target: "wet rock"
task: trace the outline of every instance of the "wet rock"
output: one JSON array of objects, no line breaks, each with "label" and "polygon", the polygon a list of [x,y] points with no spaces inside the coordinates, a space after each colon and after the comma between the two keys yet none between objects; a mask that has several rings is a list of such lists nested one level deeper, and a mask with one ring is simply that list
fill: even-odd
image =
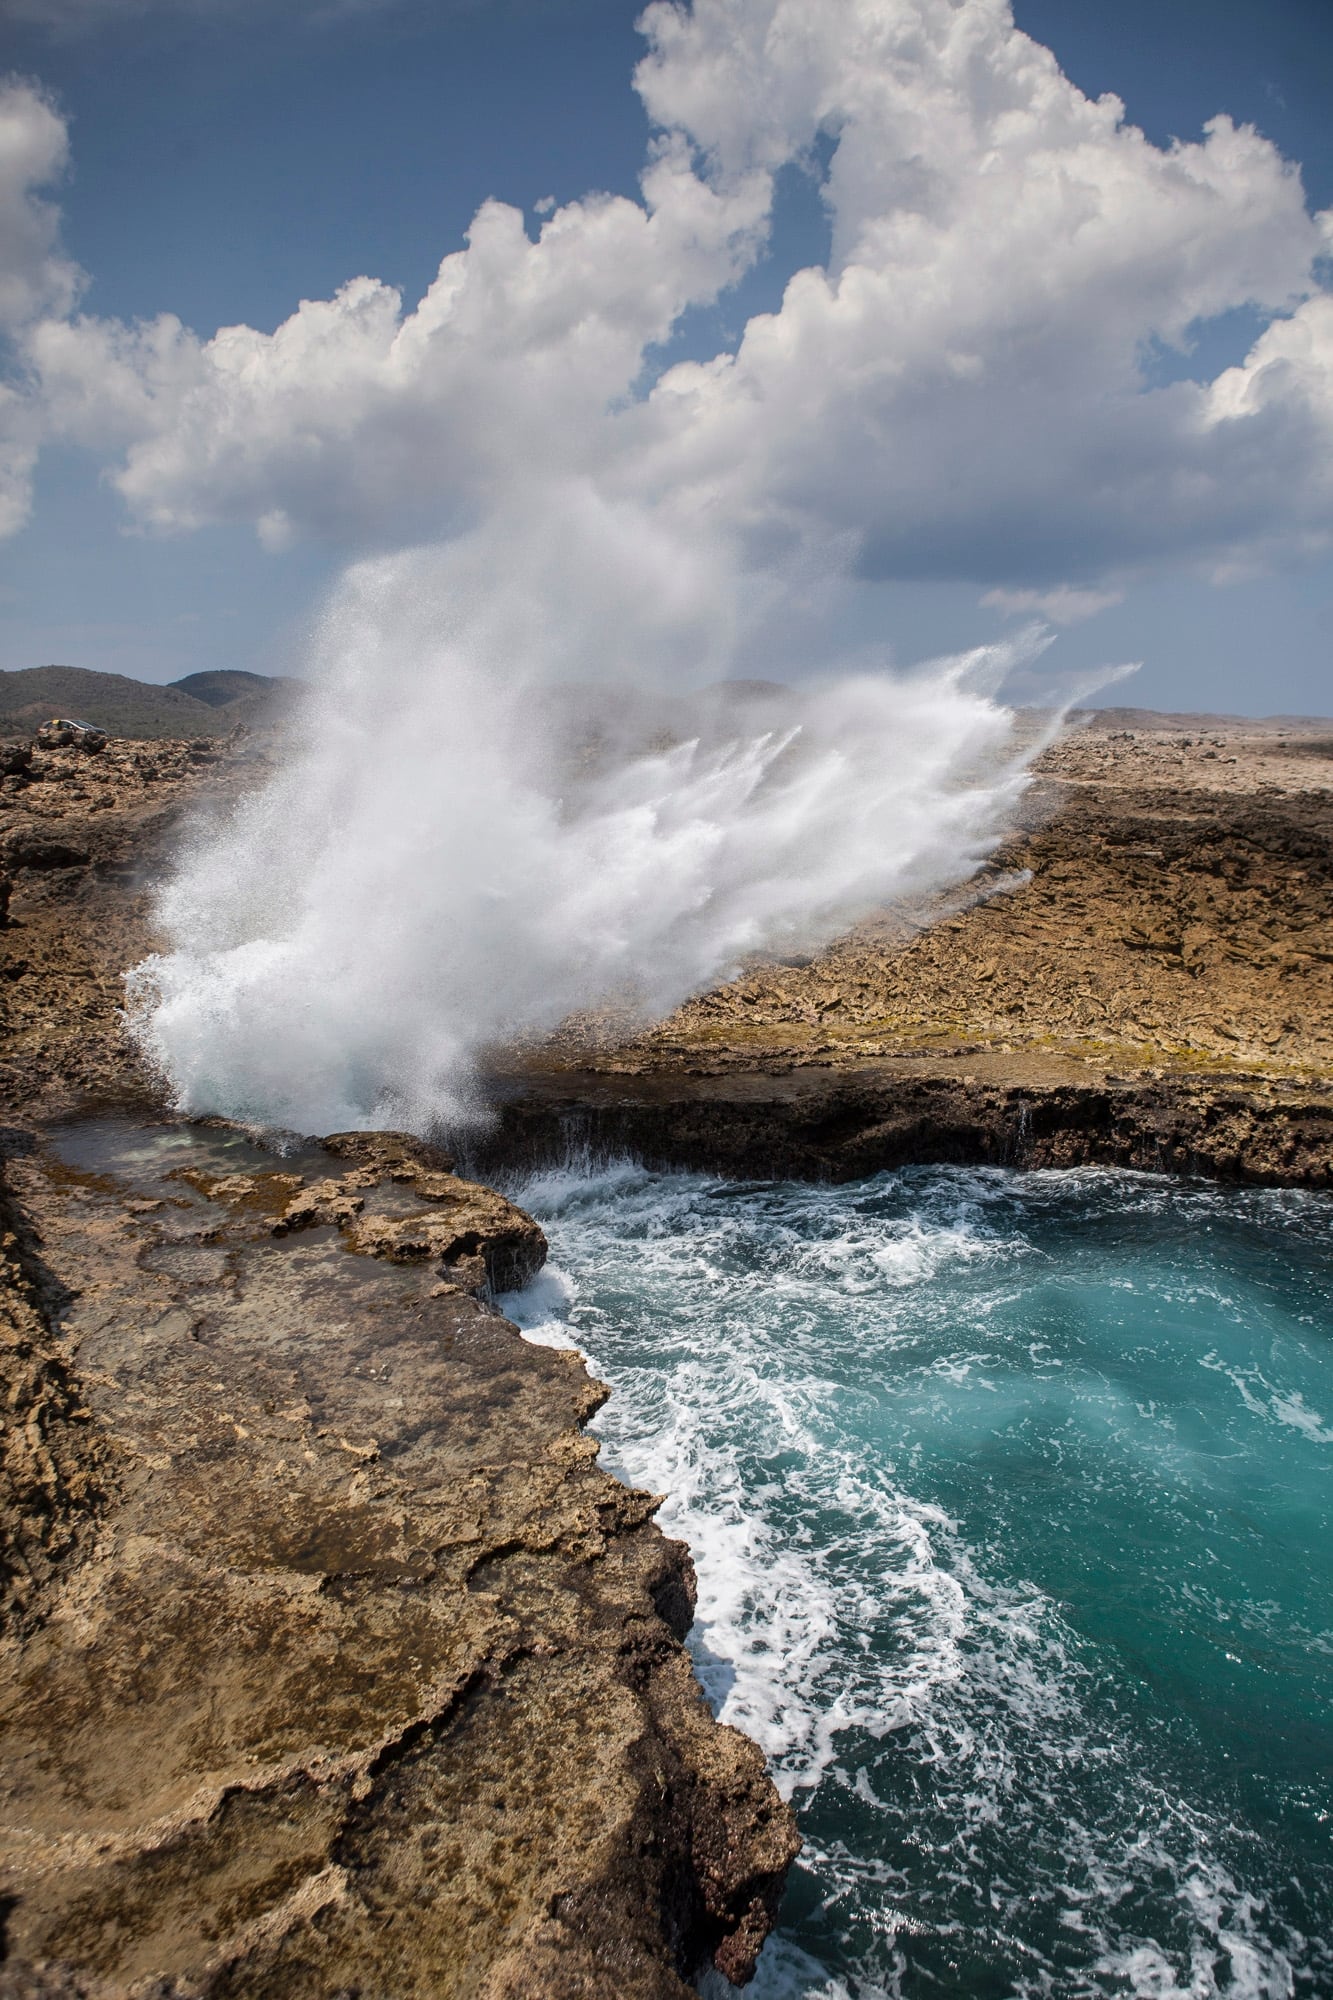
[{"label": "wet rock", "polygon": [[987,1164],[1027,1168],[1108,1165],[1282,1186],[1333,1187],[1333,1096],[1319,1083],[1244,1075],[1109,1073],[1063,1057],[970,1052],[964,1057],[896,1058],[736,1072],[617,1075],[589,1071],[497,1079],[505,1098],[497,1127],[481,1151],[480,1166],[561,1162],[575,1144],[597,1157],[628,1154],[655,1165],[761,1176],[847,1180],[912,1164]]},{"label": "wet rock", "polygon": [[[457,1287],[478,1295],[521,1289],[541,1268],[548,1250],[543,1232],[529,1216],[497,1192],[421,1162],[444,1156],[395,1134],[355,1134],[355,1143],[341,1145],[342,1155],[361,1162],[348,1175],[320,1179],[294,1193],[271,1228],[274,1236],[330,1225],[346,1232],[348,1247],[356,1253],[399,1263],[429,1262]],[[369,1191],[388,1187],[421,1203],[407,1212],[367,1207]]]}]

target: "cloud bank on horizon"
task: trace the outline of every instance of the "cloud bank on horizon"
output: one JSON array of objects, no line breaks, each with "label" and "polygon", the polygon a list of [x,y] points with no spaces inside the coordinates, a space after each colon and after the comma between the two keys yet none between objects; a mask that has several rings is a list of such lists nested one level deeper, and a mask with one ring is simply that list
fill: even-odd
[{"label": "cloud bank on horizon", "polygon": [[[161,533],[244,520],[273,550],[310,536],[362,551],[466,531],[508,504],[529,512],[543,493],[644,510],[667,529],[723,536],[746,568],[976,581],[998,608],[1073,620],[1113,600],[1124,579],[1180,567],[1225,577],[1326,550],[1333,522],[1333,297],[1325,284],[1333,215],[1308,212],[1298,171],[1255,131],[1217,117],[1197,143],[1150,144],[1111,95],[1090,102],[994,0],[698,0],[691,10],[655,0],[641,20],[648,47],[634,80],[656,130],[639,200],[594,194],[549,213],[533,234],[519,210],[491,200],[414,308],[374,277],[354,276],[331,300],[305,301],[272,333],[236,325],[202,340],[168,313],[133,326],[77,312],[79,275],[62,253],[50,193],[68,158],[62,119],[34,85],[11,80],[0,95],[0,319],[14,358],[1,404],[0,525],[12,533],[25,519],[42,444],[73,441],[101,455],[133,521]],[[791,274],[779,310],[751,318],[736,346],[702,362],[660,359],[683,313],[714,301],[765,253],[777,174],[793,163],[820,177],[832,238],[827,263]],[[1210,380],[1154,384],[1151,357],[1240,306],[1267,320],[1243,362]]]}]

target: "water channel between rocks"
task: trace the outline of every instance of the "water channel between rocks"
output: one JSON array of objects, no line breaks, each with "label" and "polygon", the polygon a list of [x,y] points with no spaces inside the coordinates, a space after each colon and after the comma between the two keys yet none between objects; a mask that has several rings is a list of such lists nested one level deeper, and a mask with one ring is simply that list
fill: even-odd
[{"label": "water channel between rocks", "polygon": [[756,2000],[800,1996],[1150,1996],[1155,2000],[1333,1994],[1333,1714],[1327,1697],[1333,1658],[1333,1203],[1327,1196],[1208,1186],[1127,1173],[917,1169],[836,1188],[654,1174],[626,1165],[511,1184],[551,1237],[552,1263],[531,1288],[503,1302],[533,1340],[577,1344],[615,1393],[596,1423],[611,1470],[668,1496],[660,1523],[690,1541],[701,1583],[695,1659],[715,1708],[758,1739],[797,1808],[806,1845],[757,1978]]},{"label": "water channel between rocks", "polygon": [[[701,1588],[692,1648],[713,1707],[761,1743],[807,1842],[752,1991],[756,2000],[1144,1996],[1144,2000],[1320,2000],[1333,1992],[1333,1711],[1327,1701],[1333,1645],[1333,1199],[1323,1194],[1233,1189],[1115,1171],[910,1170],[837,1187],[657,1173],[627,1164],[515,1180],[509,1189],[548,1231],[552,1262],[531,1287],[500,1302],[532,1341],[579,1346],[615,1393],[595,1423],[609,1470],[666,1496],[660,1524],[690,1542]],[[57,1151],[71,1167],[158,1199],[161,1260],[199,1260],[197,1201],[181,1171],[242,1172],[275,1162],[234,1130],[105,1121],[62,1130]],[[360,1308],[373,1290],[426,1281],[338,1255],[321,1231],[295,1253]],[[280,1164],[318,1171],[327,1156],[299,1154]]]}]

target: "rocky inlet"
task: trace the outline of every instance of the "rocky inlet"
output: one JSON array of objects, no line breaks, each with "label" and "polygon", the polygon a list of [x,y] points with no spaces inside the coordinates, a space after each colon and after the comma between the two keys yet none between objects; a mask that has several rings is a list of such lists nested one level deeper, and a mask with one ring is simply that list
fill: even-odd
[{"label": "rocky inlet", "polygon": [[[797,1838],[754,1745],[712,1719],[681,1643],[694,1605],[689,1553],[654,1527],[655,1500],[604,1475],[582,1428],[605,1394],[576,1357],[525,1343],[493,1302],[538,1269],[546,1246],[531,1219],[422,1142],[394,1133],[333,1135],[280,1157],[226,1125],[173,1123],[123,1031],[120,976],[152,946],[148,894],[184,802],[223,803],[267,768],[263,745],[241,735],[226,742],[11,746],[0,781],[5,1101],[2,1760],[3,1994],[103,1996],[529,1996],[667,2000],[709,1963],[743,1982],[772,1920]],[[1227,732],[1182,721],[1173,728],[1093,727],[1046,754],[1029,814],[988,876],[944,906],[892,912],[809,961],[765,963],[638,1037],[590,1020],[494,1064],[500,1119],[472,1171],[588,1148],[727,1170],[847,1178],[904,1162],[1114,1163],[1308,1187],[1333,1181],[1330,755],[1317,730]]]}]

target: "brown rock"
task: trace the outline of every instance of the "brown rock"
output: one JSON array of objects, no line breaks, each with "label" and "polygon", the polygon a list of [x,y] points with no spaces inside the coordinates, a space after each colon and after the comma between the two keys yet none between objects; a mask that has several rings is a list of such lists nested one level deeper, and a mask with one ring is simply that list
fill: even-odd
[{"label": "brown rock", "polygon": [[363,1254],[399,1261],[432,1260],[444,1275],[451,1276],[471,1290],[481,1286],[493,1293],[522,1289],[540,1269],[547,1255],[546,1238],[536,1222],[495,1191],[451,1176],[437,1176],[433,1182],[431,1199],[435,1206],[406,1218],[368,1212],[350,1228],[350,1246]]},{"label": "brown rock", "polygon": [[13,876],[8,926],[0,930],[0,1021],[5,1033],[0,1065],[0,1102],[59,1109],[91,1096],[156,1107],[161,1086],[145,1073],[125,1029],[123,973],[154,946],[148,919],[153,873],[183,801],[236,790],[264,771],[263,752],[239,746],[218,765],[202,770],[191,763],[184,743],[162,742],[146,748],[113,742],[94,759],[72,746],[33,754],[24,744],[16,775],[0,777],[0,870]]},{"label": "brown rock", "polygon": [[[240,1202],[226,1241],[211,1248],[178,1199],[213,1213],[202,1188],[150,1210],[140,1176],[133,1208],[107,1168],[90,1175],[34,1156],[12,1166],[46,1242],[59,1337],[26,1301],[16,1353],[37,1357],[25,1409],[48,1408],[55,1472],[20,1470],[13,1518],[27,1582],[0,1648],[0,1889],[8,1916],[1,1993],[334,2000],[341,1995],[687,2000],[686,1980],[710,1956],[744,1976],[773,1912],[797,1840],[754,1746],[712,1720],[679,1640],[694,1606],[689,1554],[652,1525],[653,1501],[604,1475],[580,1428],[604,1395],[574,1356],[527,1344],[497,1315],[413,1265],[349,1255],[341,1237],[272,1239]],[[63,1494],[62,1541],[43,1541],[26,1490]]]},{"label": "brown rock", "polygon": [[364,1196],[349,1188],[344,1179],[327,1178],[302,1189],[289,1201],[272,1228],[272,1235],[279,1236],[314,1227],[333,1225],[341,1228],[352,1222],[364,1206]]},{"label": "brown rock", "polygon": [[373,1170],[377,1178],[417,1180],[425,1173],[438,1172],[451,1176],[455,1162],[435,1144],[409,1134],[392,1131],[354,1131],[328,1135],[320,1141],[325,1150],[338,1158],[350,1161],[359,1169]]},{"label": "brown rock", "polygon": [[[1021,824],[977,881],[930,903],[889,909],[816,956],[753,965],[737,983],[690,1001],[660,1026],[625,1043],[597,1019],[568,1023],[546,1046],[514,1056],[495,1085],[510,1103],[481,1163],[549,1158],[577,1139],[640,1150],[649,1159],[761,1172],[856,1173],[911,1160],[1110,1161],[1329,1186],[1333,1098],[1333,759],[1326,725],[1279,734],[1261,725],[1227,724],[1228,762],[1201,763],[1193,729],[1169,728],[1072,732],[1042,756]],[[1210,1101],[1202,1116],[1187,1101],[1200,1085]],[[555,1105],[573,1124],[558,1138]]]},{"label": "brown rock", "polygon": [[88,1542],[96,1515],[108,1497],[113,1474],[111,1455],[91,1419],[69,1367],[68,1356],[48,1319],[63,1297],[58,1283],[42,1263],[37,1241],[0,1182],[0,1470],[0,1632],[22,1633],[35,1621],[42,1594],[65,1561]]}]

